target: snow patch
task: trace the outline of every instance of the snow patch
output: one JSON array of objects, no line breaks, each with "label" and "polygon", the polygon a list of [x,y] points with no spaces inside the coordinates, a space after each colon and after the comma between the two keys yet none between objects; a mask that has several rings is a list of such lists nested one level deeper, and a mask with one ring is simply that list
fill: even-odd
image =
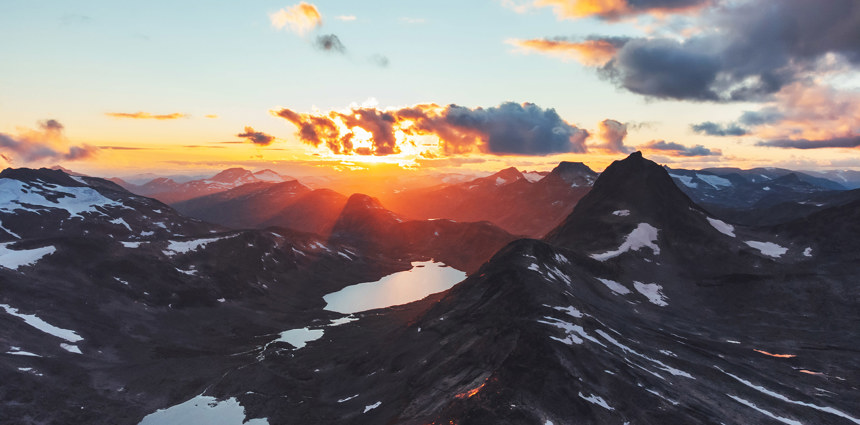
[{"label": "snow patch", "polygon": [[6,352],[6,354],[15,355],[25,356],[36,357],[43,357],[37,354],[25,351],[21,351],[19,347],[10,347],[11,351]]},{"label": "snow patch", "polygon": [[688,187],[693,188],[697,188],[698,184],[692,182],[693,178],[689,176],[686,176],[674,174],[669,173],[670,177],[677,179],[683,184]]},{"label": "snow patch", "polygon": [[588,396],[585,395],[581,392],[578,393],[579,397],[589,402],[600,406],[611,411],[615,409],[609,406],[607,402],[600,397],[596,395],[592,395]]},{"label": "snow patch", "polygon": [[49,246],[25,250],[13,250],[6,247],[13,243],[2,243],[0,246],[0,266],[11,269],[16,270],[20,267],[26,265],[33,265],[45,256],[54,253],[57,249],[53,246]]},{"label": "snow patch", "polygon": [[121,241],[122,245],[126,248],[139,248],[141,244],[141,242],[125,241]]},{"label": "snow patch", "polygon": [[365,406],[363,413],[366,413],[370,411],[371,410],[375,409],[381,405],[381,401],[379,401],[375,403],[370,405]]},{"label": "snow patch", "polygon": [[616,294],[623,295],[630,294],[631,292],[628,288],[617,282],[608,279],[596,278],[601,282],[609,288],[612,292]]},{"label": "snow patch", "polygon": [[787,252],[788,249],[779,245],[770,242],[750,241],[745,241],[746,244],[751,247],[760,251],[764,255],[776,258],[780,257]]},{"label": "snow patch", "polygon": [[497,177],[495,184],[498,186],[504,185],[508,181],[500,177]]},{"label": "snow patch", "polygon": [[708,217],[707,219],[714,228],[720,232],[726,235],[731,237],[735,237],[734,230],[733,226],[722,221],[714,218]]},{"label": "snow patch", "polygon": [[359,396],[359,394],[355,394],[355,395],[341,399],[340,399],[336,402],[341,403],[342,403],[353,399]]},{"label": "snow patch", "polygon": [[213,397],[200,395],[185,402],[168,408],[159,410],[143,418],[139,425],[181,425],[196,424],[219,425],[269,425],[268,419],[246,419],[245,410],[235,398],[219,401]]},{"label": "snow patch", "polygon": [[223,237],[198,239],[184,241],[169,241],[167,248],[164,252],[167,255],[173,255],[181,253],[187,253],[191,251],[194,251],[211,243],[219,240],[226,239],[233,236],[227,236]]},{"label": "snow patch", "polygon": [[718,176],[706,174],[695,174],[699,179],[707,183],[716,189],[720,190],[725,187],[731,187],[732,185],[731,181],[727,179]]},{"label": "snow patch", "polygon": [[810,247],[808,247],[804,249],[803,254],[806,257],[811,257],[812,255],[812,248]]},{"label": "snow patch", "polygon": [[534,183],[541,180],[544,176],[539,173],[533,172],[525,172],[527,173],[522,173],[523,177],[528,181],[532,183]]},{"label": "snow patch", "polygon": [[631,215],[630,214],[630,210],[625,210],[627,209],[623,210],[618,210],[613,212],[612,214],[616,216],[620,216],[622,217]]},{"label": "snow patch", "polygon": [[604,261],[618,256],[625,252],[632,250],[637,251],[644,247],[650,248],[655,256],[660,253],[660,248],[656,245],[657,237],[659,230],[647,223],[640,223],[630,234],[626,236],[625,240],[618,249],[599,254],[592,254],[591,258],[600,261]]},{"label": "snow patch", "polygon": [[29,325],[43,332],[65,340],[71,343],[75,343],[83,340],[83,338],[73,331],[61,328],[51,325],[43,320],[34,315],[22,314],[18,312],[18,310],[8,305],[0,304],[0,308],[6,311],[6,313],[22,319]]},{"label": "snow patch", "polygon": [[81,350],[80,349],[77,345],[71,344],[62,343],[61,342],[60,347],[69,352],[77,354],[82,354]]},{"label": "snow patch", "polygon": [[648,284],[636,281],[633,281],[634,287],[638,292],[647,297],[650,302],[659,306],[668,306],[667,297],[662,292],[662,287],[656,283]]},{"label": "snow patch", "polygon": [[121,218],[117,218],[113,220],[110,220],[110,223],[124,226],[126,228],[130,231],[132,231],[132,229],[127,222],[123,221],[125,220]]}]

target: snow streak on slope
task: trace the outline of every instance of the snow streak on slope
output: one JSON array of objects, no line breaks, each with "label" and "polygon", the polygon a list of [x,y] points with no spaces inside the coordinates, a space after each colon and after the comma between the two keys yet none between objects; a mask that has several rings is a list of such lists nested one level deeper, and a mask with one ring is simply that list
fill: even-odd
[{"label": "snow streak on slope", "polygon": [[51,254],[57,250],[54,246],[49,246],[26,250],[13,250],[6,247],[12,243],[2,243],[0,246],[0,266],[7,268],[16,270],[20,267],[26,265],[33,265],[46,255]]},{"label": "snow streak on slope", "polygon": [[660,253],[660,248],[656,245],[657,237],[659,230],[647,223],[640,223],[625,239],[621,246],[618,249],[599,254],[592,254],[591,257],[600,261],[604,261],[618,256],[627,251],[637,251],[644,247],[650,248],[655,256]]}]

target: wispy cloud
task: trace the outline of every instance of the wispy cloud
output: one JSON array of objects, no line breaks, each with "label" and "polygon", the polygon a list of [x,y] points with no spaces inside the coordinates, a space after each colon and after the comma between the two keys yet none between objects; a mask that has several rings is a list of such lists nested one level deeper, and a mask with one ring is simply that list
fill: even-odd
[{"label": "wispy cloud", "polygon": [[567,37],[556,37],[553,38],[520,40],[516,39],[507,40],[508,44],[518,47],[518,51],[525,53],[534,52],[567,59],[574,59],[588,66],[602,66],[611,60],[619,49],[630,39],[619,37],[592,38],[581,40],[572,39]]},{"label": "wispy cloud", "polygon": [[341,16],[337,16],[334,18],[343,21],[345,21],[350,22],[348,21],[353,21],[357,20],[356,16],[350,15],[339,15]]},{"label": "wispy cloud", "polygon": [[728,136],[742,136],[747,134],[748,130],[734,123],[722,124],[715,123],[715,122],[708,121],[697,124],[690,125],[692,130],[697,133],[713,136],[719,136],[723,137]]},{"label": "wispy cloud", "polygon": [[837,148],[855,148],[860,147],[860,134],[848,137],[839,137],[821,140],[795,139],[781,139],[761,141],[756,144],[759,146],[802,149]]},{"label": "wispy cloud", "polygon": [[403,23],[410,24],[421,24],[426,23],[426,19],[422,18],[406,17],[400,17],[398,20]]},{"label": "wispy cloud", "polygon": [[163,120],[172,120],[191,117],[190,115],[182,113],[158,114],[154,114],[139,111],[139,112],[130,113],[112,112],[105,113],[106,116],[114,118],[125,119],[140,119]]},{"label": "wispy cloud", "polygon": [[286,28],[299,35],[303,35],[322,25],[322,17],[315,5],[306,2],[302,2],[291,7],[282,9],[269,15],[272,26],[278,29],[282,29]]},{"label": "wispy cloud", "polygon": [[[614,20],[644,14],[663,15],[673,13],[688,13],[713,3],[713,0],[534,0],[530,7],[551,7],[556,15],[562,19],[573,19],[593,16],[608,20]],[[510,5],[514,10],[523,11],[528,10],[528,6],[507,0],[503,3]]]}]

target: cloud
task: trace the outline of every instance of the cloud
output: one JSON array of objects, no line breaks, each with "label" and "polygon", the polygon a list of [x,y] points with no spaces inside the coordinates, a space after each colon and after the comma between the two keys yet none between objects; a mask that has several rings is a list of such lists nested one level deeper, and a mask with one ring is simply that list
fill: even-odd
[{"label": "cloud", "polygon": [[[718,2],[694,21],[700,30],[686,36],[668,37],[643,37],[631,39],[613,53],[611,59],[601,64],[608,51],[604,51],[599,60],[587,55],[581,59],[585,64],[596,67],[600,75],[623,89],[652,98],[713,102],[768,101],[784,88],[794,83],[826,74],[853,72],[860,63],[860,13],[856,0],[833,0],[822,2],[803,0],[739,0]],[[539,0],[537,4],[553,7],[564,16],[578,16],[574,11],[593,6],[589,13],[604,17],[624,16],[625,10],[681,10],[686,7],[700,6],[710,3],[706,1],[664,0],[563,1],[559,0]],[[579,49],[583,46],[566,46]]]},{"label": "cloud", "polygon": [[593,147],[606,150],[613,153],[629,153],[634,150],[624,145],[624,139],[627,135],[627,125],[618,121],[610,119],[606,119],[599,123],[597,137],[604,143],[591,146]]},{"label": "cloud", "polygon": [[694,130],[715,135],[731,135],[732,132],[755,136],[760,139],[759,146],[807,149],[814,148],[853,147],[852,142],[860,133],[860,90],[841,90],[814,82],[805,81],[794,83],[785,87],[774,96],[773,100],[758,110],[743,112],[735,122],[721,125],[708,122],[693,126]]},{"label": "cloud", "polygon": [[303,2],[288,8],[284,8],[276,12],[269,15],[272,26],[278,29],[282,29],[287,28],[291,31],[299,35],[303,35],[322,25],[322,20],[321,15],[315,5]]},{"label": "cloud", "polygon": [[348,22],[349,21],[355,21],[357,18],[355,16],[351,15],[339,15],[341,16],[336,16],[335,19]]},{"label": "cloud", "polygon": [[337,36],[333,34],[326,34],[317,36],[314,42],[314,47],[319,50],[334,53],[346,54],[346,49],[345,47]]},{"label": "cloud", "polygon": [[781,139],[761,141],[756,144],[758,146],[803,149],[834,148],[855,148],[860,147],[860,135],[852,135],[854,136],[831,138],[833,139],[819,140],[797,139]]},{"label": "cloud", "polygon": [[423,18],[402,17],[401,18],[400,16],[399,21],[407,24],[422,24],[426,22],[427,21]]},{"label": "cloud", "polygon": [[643,14],[685,13],[699,9],[710,4],[713,0],[535,0],[533,3],[534,7],[551,7],[558,18],[570,19],[594,16],[608,20],[616,20],[627,17]]},{"label": "cloud", "polygon": [[707,148],[702,145],[697,145],[689,147],[673,142],[667,142],[663,140],[653,140],[653,141],[637,146],[638,149],[666,154],[667,155],[685,157],[708,156],[721,156],[722,152],[719,150],[715,150]]},{"label": "cloud", "polygon": [[183,113],[157,114],[153,114],[145,112],[126,113],[114,112],[109,112],[104,115],[114,118],[131,119],[143,119],[166,120],[173,120],[183,118],[187,118],[191,116]]},{"label": "cloud", "polygon": [[90,145],[72,146],[64,134],[64,126],[56,120],[50,119],[39,123],[39,129],[24,129],[14,136],[0,132],[0,147],[3,151],[3,158],[8,163],[14,163],[19,161],[24,163],[37,162],[47,160],[66,160],[70,161],[87,159],[93,157],[99,149]]},{"label": "cloud", "polygon": [[748,130],[733,123],[725,124],[719,124],[708,121],[702,123],[690,125],[692,130],[697,133],[713,136],[742,136],[747,134]]},{"label": "cloud", "polygon": [[276,139],[275,137],[262,132],[257,132],[251,126],[246,126],[243,133],[236,134],[237,137],[244,138],[256,145],[263,146],[268,146],[272,144]]},{"label": "cloud", "polygon": [[371,56],[370,55],[369,60],[370,62],[375,65],[383,68],[388,67],[390,62],[388,57],[385,56],[380,54],[375,54]]},{"label": "cloud", "polygon": [[507,102],[495,107],[474,109],[456,105],[441,106],[433,104],[423,104],[400,109],[382,110],[372,107],[353,107],[348,113],[332,111],[326,114],[301,114],[285,108],[271,112],[289,121],[297,127],[299,140],[316,147],[324,146],[336,154],[376,155],[381,156],[410,152],[430,158],[478,152],[496,155],[542,155],[571,152],[585,152],[588,132],[569,124],[560,118],[554,109],[544,109],[530,103]]},{"label": "cloud", "polygon": [[204,116],[204,117],[208,119],[216,119],[220,117],[216,114],[208,114]]},{"label": "cloud", "polygon": [[590,38],[583,40],[578,40],[565,37],[557,37],[553,38],[521,40],[513,39],[506,42],[517,47],[520,51],[526,53],[535,52],[565,59],[574,59],[588,66],[602,66],[612,59],[617,52],[630,39],[623,37]]}]

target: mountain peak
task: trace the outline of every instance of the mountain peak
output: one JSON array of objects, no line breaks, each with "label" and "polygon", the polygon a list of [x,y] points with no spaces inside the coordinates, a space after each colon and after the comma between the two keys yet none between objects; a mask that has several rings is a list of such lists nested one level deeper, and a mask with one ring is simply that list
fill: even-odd
[{"label": "mountain peak", "polygon": [[238,167],[230,168],[220,172],[211,178],[211,180],[226,183],[233,183],[242,180],[252,181],[256,180],[253,174],[249,171]]},{"label": "mountain peak", "polygon": [[592,184],[597,177],[597,173],[590,169],[588,166],[581,162],[574,162],[562,161],[551,171],[550,175],[556,176],[567,183],[578,186],[586,186]]},{"label": "mountain peak", "polygon": [[583,234],[598,233],[601,237],[590,237],[589,240],[607,239],[603,236],[626,232],[620,227],[635,227],[634,222],[639,223],[645,222],[658,228],[666,228],[680,225],[689,221],[691,210],[700,210],[675,184],[665,169],[652,161],[644,158],[640,152],[634,152],[624,159],[613,162],[597,179],[591,191],[581,199],[569,217],[546,237],[549,242],[569,247],[581,239]]},{"label": "mountain peak", "polygon": [[486,178],[487,180],[494,181],[498,185],[509,183],[519,180],[524,178],[523,174],[515,167],[509,167],[491,175]]}]

